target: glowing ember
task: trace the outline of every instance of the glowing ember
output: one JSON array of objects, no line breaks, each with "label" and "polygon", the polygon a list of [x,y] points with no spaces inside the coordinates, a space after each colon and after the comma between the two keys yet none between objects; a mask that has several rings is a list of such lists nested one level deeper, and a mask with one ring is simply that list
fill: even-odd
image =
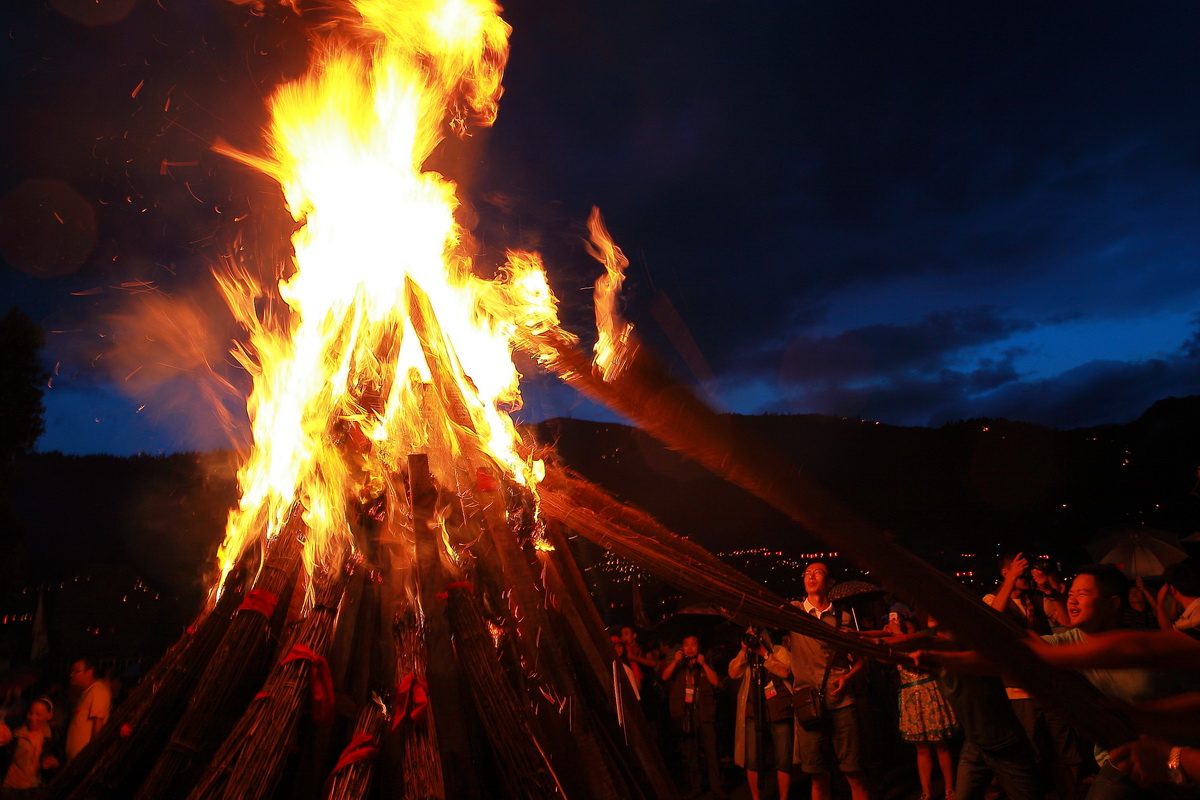
[{"label": "glowing ember", "polygon": [[[519,440],[508,412],[519,405],[518,374],[512,363],[510,339],[518,330],[556,327],[555,304],[536,255],[513,252],[501,282],[476,277],[465,232],[455,219],[455,184],[422,166],[445,135],[494,120],[510,30],[487,0],[357,0],[352,7],[361,18],[327,35],[306,77],[274,93],[266,157],[222,151],[269,174],[281,184],[291,214],[302,225],[294,236],[294,270],[275,287],[259,287],[247,275],[228,270],[217,277],[227,302],[248,333],[248,343],[235,354],[255,379],[249,405],[254,447],[238,476],[243,497],[230,518],[221,557],[226,571],[253,540],[275,535],[294,500],[306,508],[308,564],[325,563],[350,540],[349,512],[361,499],[387,495],[389,508],[405,508],[404,492],[399,480],[409,454],[425,453],[438,484],[465,494],[475,486],[480,463],[527,487],[536,484],[542,465],[518,453]],[[288,309],[281,318],[264,313],[276,291]]]}]

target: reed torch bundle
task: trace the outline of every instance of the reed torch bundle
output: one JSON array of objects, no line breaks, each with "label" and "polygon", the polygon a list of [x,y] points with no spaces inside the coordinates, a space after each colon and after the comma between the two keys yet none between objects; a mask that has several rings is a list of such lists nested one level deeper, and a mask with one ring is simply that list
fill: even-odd
[{"label": "reed torch bundle", "polygon": [[84,750],[68,763],[50,784],[45,795],[46,800],[83,800],[127,796],[149,770],[164,741],[185,709],[192,689],[223,637],[236,608],[243,600],[248,573],[243,564],[228,574],[216,604],[160,659]]},{"label": "reed torch bundle", "polygon": [[247,800],[270,797],[281,777],[290,746],[294,743],[300,716],[311,703],[313,720],[320,724],[332,722],[334,700],[326,656],[334,631],[338,610],[353,563],[348,560],[345,566],[325,576],[318,587],[314,606],[298,627],[262,688],[230,731],[196,786],[187,796],[189,800]]},{"label": "reed torch bundle", "polygon": [[356,719],[350,741],[343,751],[325,783],[323,797],[327,800],[357,800],[366,796],[374,776],[380,738],[388,719],[386,708],[376,695],[362,707]]},{"label": "reed torch bundle", "polygon": [[201,770],[229,727],[260,685],[277,641],[274,633],[300,569],[301,535],[304,528],[299,507],[296,503],[282,531],[268,550],[265,564],[250,592],[231,621],[221,643],[194,689],[189,705],[176,726],[168,744],[136,796],[136,800],[159,800],[177,795]]},{"label": "reed torch bundle", "polygon": [[478,597],[468,583],[458,582],[449,586],[447,592],[447,615],[455,634],[458,656],[468,675],[471,692],[489,740],[497,756],[496,761],[509,798],[547,799],[559,796],[558,781],[529,721],[530,708],[503,675]]}]

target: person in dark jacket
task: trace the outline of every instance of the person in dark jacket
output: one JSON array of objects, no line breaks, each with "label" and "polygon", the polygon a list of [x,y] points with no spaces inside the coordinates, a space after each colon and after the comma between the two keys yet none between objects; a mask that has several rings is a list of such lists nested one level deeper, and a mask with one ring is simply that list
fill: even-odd
[{"label": "person in dark jacket", "polygon": [[[709,791],[715,795],[722,794],[716,751],[716,701],[714,691],[719,684],[719,678],[701,651],[698,636],[686,636],[683,641],[682,646],[667,663],[662,671],[662,681],[669,686],[669,710],[675,734],[679,740],[686,764],[688,785],[686,797],[695,797],[702,793],[701,777],[706,774]],[[701,772],[700,757],[704,759],[704,773]]]}]

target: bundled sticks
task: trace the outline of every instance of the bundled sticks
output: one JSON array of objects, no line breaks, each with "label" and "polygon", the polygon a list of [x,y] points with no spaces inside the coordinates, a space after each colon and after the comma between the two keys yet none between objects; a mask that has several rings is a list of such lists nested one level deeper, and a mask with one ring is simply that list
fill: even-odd
[{"label": "bundled sticks", "polygon": [[269,797],[281,777],[289,747],[294,741],[298,722],[311,697],[313,719],[320,723],[332,722],[333,696],[325,655],[331,640],[338,609],[346,584],[348,567],[326,576],[318,590],[315,605],[299,626],[260,691],[231,730],[196,786],[187,796],[191,800],[249,800]]},{"label": "bundled sticks", "polygon": [[[549,470],[541,492],[542,508],[548,516],[561,522],[597,544],[633,562],[667,583],[715,601],[735,614],[762,624],[796,631],[846,650],[884,661],[911,663],[910,659],[883,646],[821,623],[689,541],[668,531],[647,515],[623,505],[600,489],[576,476],[560,470]],[[614,518],[629,524],[620,524]]]},{"label": "bundled sticks", "polygon": [[1096,692],[1079,677],[1053,670],[1018,643],[1020,635],[997,614],[983,607],[960,585],[882,535],[878,529],[810,479],[772,447],[742,429],[737,436],[721,436],[731,426],[687,388],[671,377],[631,336],[622,352],[620,366],[601,378],[571,337],[558,328],[546,329],[521,328],[521,346],[572,386],[630,419],[642,429],[722,477],[762,499],[831,544],[844,550],[861,566],[868,568],[891,590],[929,609],[965,643],[993,661],[1005,664],[1013,680],[1050,706],[1064,711],[1079,727],[1092,731],[1098,743],[1114,745],[1136,735],[1128,719],[1095,701]]},{"label": "bundled sticks", "polygon": [[280,617],[300,569],[301,536],[304,526],[298,504],[267,554],[267,560],[252,590],[240,606],[220,644],[194,688],[187,708],[176,726],[168,744],[136,796],[136,800],[158,800],[179,795],[180,789],[195,779],[233,722],[261,684],[276,643],[272,619]]},{"label": "bundled sticks", "polygon": [[455,635],[458,657],[471,676],[470,687],[481,720],[497,757],[496,762],[506,789],[505,797],[549,800],[558,794],[558,779],[542,746],[538,742],[529,720],[530,704],[518,696],[501,671],[479,602],[472,588],[461,583],[448,587],[447,612]]},{"label": "bundled sticks", "polygon": [[426,651],[416,616],[410,608],[403,611],[395,621],[393,631],[396,646],[398,683],[394,691],[393,720],[383,739],[384,754],[398,754],[406,797],[437,797],[443,792],[443,767],[434,727],[436,721],[429,712],[430,697],[426,675]]},{"label": "bundled sticks", "polygon": [[382,701],[376,695],[362,707],[356,719],[350,741],[339,757],[324,786],[323,797],[327,800],[358,800],[366,796],[374,776],[379,747],[380,736],[387,722],[387,713]]},{"label": "bundled sticks", "polygon": [[127,796],[149,770],[153,759],[186,707],[190,691],[223,637],[234,611],[244,597],[247,571],[243,564],[227,577],[217,603],[157,663],[84,750],[68,763],[49,786],[45,797],[54,800]]}]

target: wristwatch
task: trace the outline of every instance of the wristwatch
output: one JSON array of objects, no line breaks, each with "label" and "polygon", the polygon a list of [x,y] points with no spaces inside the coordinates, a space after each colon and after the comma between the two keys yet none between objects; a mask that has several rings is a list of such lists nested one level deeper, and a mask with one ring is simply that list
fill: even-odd
[{"label": "wristwatch", "polygon": [[1189,784],[1189,780],[1187,775],[1181,767],[1181,755],[1184,748],[1180,746],[1171,747],[1167,764],[1167,768],[1173,783],[1181,786]]}]

